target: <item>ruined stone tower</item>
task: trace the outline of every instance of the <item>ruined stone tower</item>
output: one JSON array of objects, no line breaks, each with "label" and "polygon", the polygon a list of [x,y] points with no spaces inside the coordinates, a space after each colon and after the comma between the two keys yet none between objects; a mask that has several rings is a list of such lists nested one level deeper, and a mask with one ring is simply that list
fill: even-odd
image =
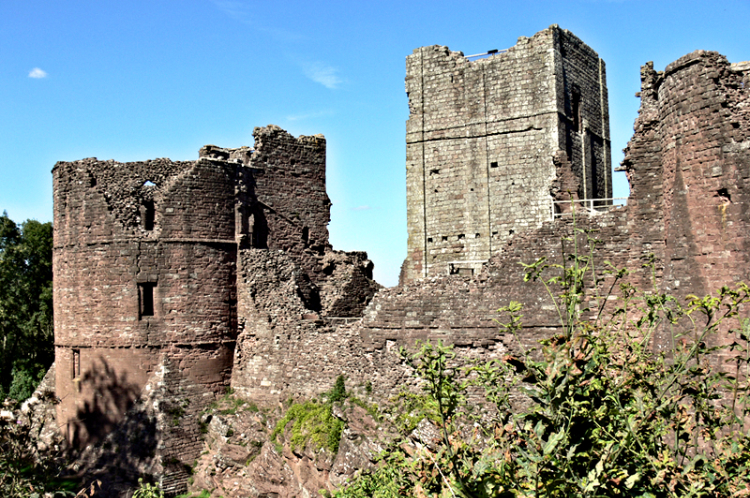
[{"label": "ruined stone tower", "polygon": [[[530,38],[521,37],[515,47],[473,61],[443,46],[421,47],[406,58],[406,89],[409,99],[410,115],[407,125],[407,198],[408,252],[401,277],[406,281],[447,273],[472,274],[514,233],[539,226],[567,205],[555,204],[553,200],[612,198],[608,104],[605,65],[594,51],[568,31],[554,25]],[[607,199],[593,204],[611,204]]]},{"label": "ruined stone tower", "polygon": [[99,458],[94,467],[113,465],[128,475],[152,474],[159,477],[163,490],[173,494],[184,490],[189,468],[202,449],[198,416],[208,402],[230,385],[238,332],[254,333],[256,318],[267,325],[271,318],[237,314],[244,302],[253,300],[247,288],[273,272],[266,262],[283,258],[286,272],[294,276],[289,298],[298,300],[300,313],[340,316],[358,315],[377,289],[366,253],[334,253],[327,239],[331,204],[325,189],[325,140],[322,135],[295,138],[275,125],[255,129],[255,148],[225,149],[213,146],[202,147],[198,161],[176,162],[165,159],[128,163],[91,159],[57,163],[54,168],[54,309],[55,324],[57,413],[58,423],[69,442],[80,449],[107,440],[98,447],[119,453]]}]

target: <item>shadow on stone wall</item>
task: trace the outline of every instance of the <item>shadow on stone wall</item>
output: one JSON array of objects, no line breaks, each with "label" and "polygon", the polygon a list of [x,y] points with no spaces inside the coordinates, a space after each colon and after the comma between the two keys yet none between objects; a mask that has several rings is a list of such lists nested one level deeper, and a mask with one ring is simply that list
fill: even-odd
[{"label": "shadow on stone wall", "polygon": [[118,372],[101,356],[92,368],[82,376],[82,388],[87,392],[95,393],[93,397],[88,398],[78,410],[75,419],[70,422],[70,442],[77,448],[81,448],[81,475],[87,481],[100,480],[103,489],[96,496],[108,497],[120,496],[134,485],[140,476],[152,474],[158,442],[157,419],[144,403],[137,402],[142,390],[128,379],[127,372]]},{"label": "shadow on stone wall", "polygon": [[123,418],[127,410],[131,408],[140,391],[137,385],[129,381],[126,372],[117,372],[101,355],[93,367],[85,372],[80,381],[80,387],[86,394],[92,393],[77,410],[75,419],[70,422],[69,436],[71,444],[75,447],[82,448],[89,444],[96,444],[112,431]]}]

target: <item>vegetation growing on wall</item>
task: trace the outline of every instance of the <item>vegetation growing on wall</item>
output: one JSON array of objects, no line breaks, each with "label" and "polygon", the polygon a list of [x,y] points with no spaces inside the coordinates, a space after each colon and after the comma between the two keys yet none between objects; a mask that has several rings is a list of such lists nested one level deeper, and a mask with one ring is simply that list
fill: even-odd
[{"label": "vegetation growing on wall", "polygon": [[17,400],[23,400],[29,396],[54,360],[52,304],[52,224],[29,220],[18,225],[4,213],[0,218],[0,400],[7,396]]},{"label": "vegetation growing on wall", "polygon": [[[750,325],[736,316],[744,303],[750,302],[750,288],[743,283],[705,297],[689,296],[684,303],[653,288],[645,293],[621,282],[615,305],[607,319],[600,311],[609,296],[596,294],[599,287],[591,256],[572,255],[565,265],[550,265],[543,259],[527,266],[526,279],[541,279],[560,313],[561,333],[540,342],[539,348],[481,364],[458,366],[451,346],[423,343],[415,353],[401,352],[423,386],[422,416],[432,421],[441,436],[435,441],[423,441],[406,430],[380,457],[375,471],[363,473],[336,494],[339,498],[408,496],[453,497],[565,497],[569,496],[704,497],[746,496],[750,494],[749,361]],[[522,305],[512,302],[502,309],[505,329],[516,335],[523,325]],[[675,347],[668,355],[651,349],[651,340],[657,329],[672,331]],[[467,394],[480,388],[487,411],[468,404]],[[711,346],[720,329],[731,336],[728,346]],[[613,269],[610,278],[617,282],[627,273]],[[718,357],[731,358],[728,364],[715,364]]]},{"label": "vegetation growing on wall", "polygon": [[345,426],[345,422],[333,415],[333,403],[342,402],[347,396],[344,376],[339,375],[332,389],[323,396],[328,399],[323,404],[314,400],[301,403],[292,403],[284,416],[276,425],[270,437],[271,441],[277,441],[278,436],[284,433],[287,426],[291,423],[290,436],[290,446],[292,450],[303,449],[310,443],[314,449],[324,448],[335,455],[338,451],[340,441]]}]

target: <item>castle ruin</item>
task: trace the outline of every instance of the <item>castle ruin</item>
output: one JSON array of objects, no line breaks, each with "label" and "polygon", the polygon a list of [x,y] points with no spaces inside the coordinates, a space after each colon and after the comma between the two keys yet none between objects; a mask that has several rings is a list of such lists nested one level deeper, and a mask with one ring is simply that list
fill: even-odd
[{"label": "castle ruin", "polygon": [[[539,282],[523,282],[522,262],[544,257],[563,263],[561,240],[589,228],[601,242],[591,253],[596,260],[631,269],[630,282],[678,295],[703,295],[732,282],[750,279],[750,63],[731,64],[716,52],[694,51],[657,73],[649,63],[641,69],[641,107],[622,167],[632,185],[628,206],[612,206],[605,63],[573,34],[553,26],[505,51],[474,62],[444,47],[422,47],[407,58],[407,88],[411,113],[407,126],[408,251],[399,287],[377,290],[366,254],[333,251],[328,242],[329,200],[325,192],[325,140],[320,136],[295,138],[274,126],[256,129],[254,148],[226,149],[204,146],[197,161],[175,162],[164,159],[127,164],[91,159],[57,164],[54,169],[55,221],[54,285],[58,422],[71,442],[80,446],[106,441],[138,419],[147,437],[126,451],[144,450],[137,471],[160,475],[163,488],[172,494],[185,489],[188,466],[200,451],[198,413],[225,386],[262,405],[314,396],[329,389],[337,375],[345,374],[349,386],[371,385],[374,397],[383,401],[411,381],[395,350],[419,339],[453,343],[463,359],[498,359],[559,330],[560,323]],[[512,300],[524,303],[525,327],[516,336],[497,329],[496,309]],[[554,216],[573,197],[595,208],[584,217]],[[340,484],[350,470],[337,458],[325,469],[311,469]],[[253,481],[258,493],[281,493],[282,484]],[[656,336],[653,347],[669,348],[667,337]],[[340,455],[355,450],[351,441],[343,440]]]},{"label": "castle ruin", "polygon": [[[89,159],[54,165],[54,287],[56,364],[57,418],[64,435],[73,446],[83,448],[108,436],[130,416],[138,400],[158,392],[153,416],[149,416],[143,432],[160,434],[138,448],[145,455],[158,454],[160,462],[192,462],[200,452],[201,442],[197,416],[210,400],[230,386],[237,337],[245,329],[246,287],[237,285],[249,266],[260,275],[273,270],[275,253],[281,254],[294,275],[289,294],[300,302],[297,320],[358,316],[378,287],[372,280],[372,265],[364,253],[336,253],[328,243],[329,201],[325,188],[325,140],[321,135],[295,138],[274,125],[255,129],[255,148],[226,149],[204,146],[197,161],[175,162],[165,159],[125,164]],[[172,469],[161,468],[165,489],[180,489],[188,475],[179,465]]]},{"label": "castle ruin", "polygon": [[402,277],[406,281],[447,273],[474,274],[515,233],[538,227],[565,204],[554,205],[553,200],[598,199],[597,206],[611,204],[612,190],[608,104],[605,64],[593,50],[568,31],[553,26],[529,38],[521,37],[514,47],[473,60],[442,46],[419,47],[406,59],[406,84],[410,113],[406,128],[407,156],[406,160],[408,250]]}]

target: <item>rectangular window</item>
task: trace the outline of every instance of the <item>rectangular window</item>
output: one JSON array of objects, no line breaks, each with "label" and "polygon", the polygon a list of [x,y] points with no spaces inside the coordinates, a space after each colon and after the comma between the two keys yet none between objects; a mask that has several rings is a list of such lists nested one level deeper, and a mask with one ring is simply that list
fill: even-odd
[{"label": "rectangular window", "polygon": [[155,206],[153,200],[144,201],[142,214],[143,218],[143,229],[149,231],[153,230],[155,221]]},{"label": "rectangular window", "polygon": [[156,284],[151,282],[138,283],[139,305],[139,318],[150,316],[154,316],[154,289]]},{"label": "rectangular window", "polygon": [[581,96],[580,92],[577,88],[573,88],[572,93],[571,101],[573,124],[575,131],[579,132],[583,131],[582,128],[582,115]]},{"label": "rectangular window", "polygon": [[72,373],[73,379],[79,379],[81,374],[80,369],[80,350],[76,349],[71,350],[73,354],[72,369]]}]

